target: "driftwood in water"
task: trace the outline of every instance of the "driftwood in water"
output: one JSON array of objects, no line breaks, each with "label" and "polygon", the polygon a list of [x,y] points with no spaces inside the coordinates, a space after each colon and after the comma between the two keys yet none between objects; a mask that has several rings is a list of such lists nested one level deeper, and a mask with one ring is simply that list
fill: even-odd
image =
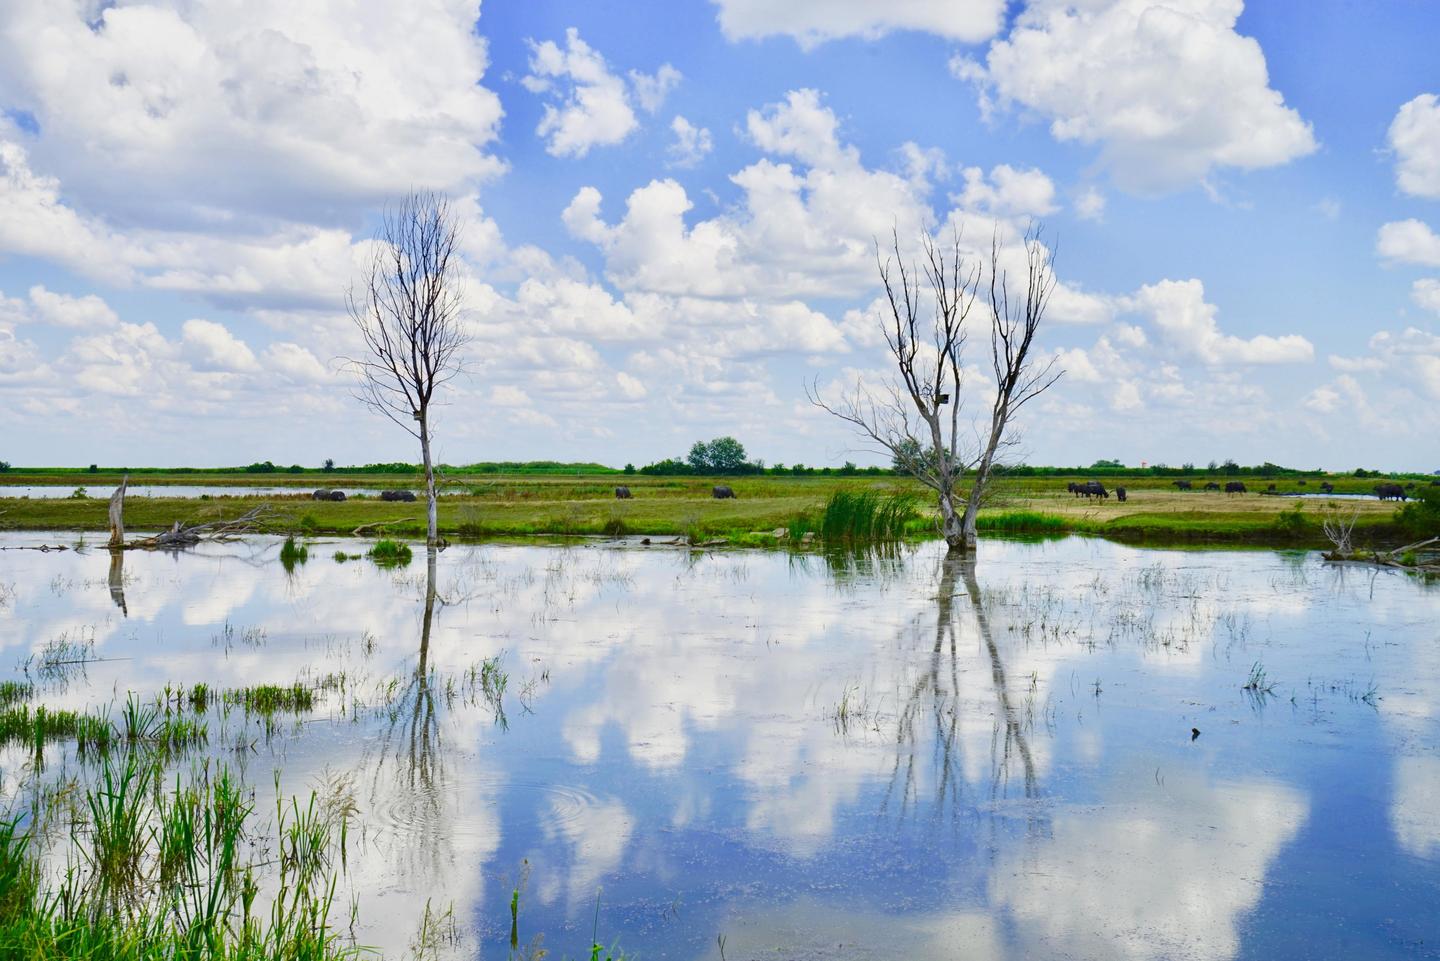
[{"label": "driftwood in water", "polygon": [[125,547],[123,519],[123,513],[124,499],[128,484],[128,474],[123,477],[121,483],[112,494],[109,504],[109,517],[110,535],[108,546],[112,549],[119,549]]},{"label": "driftwood in water", "polygon": [[109,509],[110,538],[108,545],[111,550],[181,548],[195,545],[203,540],[222,540],[253,532],[261,521],[272,513],[270,505],[261,504],[233,519],[212,521],[188,525],[176,520],[170,529],[159,534],[126,543],[124,536],[123,509],[128,480],[127,474],[110,498]]},{"label": "driftwood in water", "polygon": [[1351,551],[1337,550],[1323,554],[1325,561],[1359,563],[1431,573],[1440,573],[1440,563],[1407,563],[1403,559],[1407,554],[1413,557],[1414,552],[1440,544],[1440,536],[1433,537],[1390,551]]},{"label": "driftwood in water", "polygon": [[190,547],[204,540],[223,540],[254,532],[261,521],[272,513],[270,505],[262,504],[233,519],[212,521],[196,524],[186,525],[177,520],[170,529],[154,536],[135,540],[124,545],[126,549],[161,549]]}]

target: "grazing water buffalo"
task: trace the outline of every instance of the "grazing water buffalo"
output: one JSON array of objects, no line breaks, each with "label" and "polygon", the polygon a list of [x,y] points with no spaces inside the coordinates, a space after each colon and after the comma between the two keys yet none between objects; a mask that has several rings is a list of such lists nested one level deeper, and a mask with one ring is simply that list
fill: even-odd
[{"label": "grazing water buffalo", "polygon": [[1109,493],[1105,487],[1098,481],[1092,480],[1085,483],[1076,483],[1070,485],[1070,489],[1077,497],[1082,495],[1088,498],[1098,496],[1104,498],[1109,498]]},{"label": "grazing water buffalo", "polygon": [[1271,482],[1267,487],[1267,491],[1272,493],[1277,491],[1277,485]]},{"label": "grazing water buffalo", "polygon": [[1118,502],[1126,502],[1127,498],[1126,487],[1117,486],[1115,492]]},{"label": "grazing water buffalo", "polygon": [[1334,485],[1327,481],[1319,485],[1321,490],[1325,493],[1333,493],[1334,489]]},{"label": "grazing water buffalo", "polygon": [[1180,490],[1185,491],[1193,490],[1192,483],[1187,480],[1177,480],[1172,483]]},{"label": "grazing water buffalo", "polygon": [[1307,481],[1302,479],[1298,481],[1298,486],[1307,486]]},{"label": "grazing water buffalo", "polygon": [[340,490],[332,490],[320,489],[312,492],[312,500],[339,501],[346,501],[346,494]]},{"label": "grazing water buffalo", "polygon": [[1246,485],[1242,482],[1234,481],[1226,482],[1224,489],[1227,494],[1236,493],[1247,493]]},{"label": "grazing water buffalo", "polygon": [[614,496],[618,499],[631,499],[633,496],[628,486],[617,486],[614,490]]},{"label": "grazing water buffalo", "polygon": [[716,499],[736,499],[736,495],[730,486],[726,485],[715,485],[712,489],[712,497]]},{"label": "grazing water buffalo", "polygon": [[1204,490],[1209,491],[1218,491],[1222,489],[1218,482],[1211,481],[1206,483],[1204,486]]},{"label": "grazing water buffalo", "polygon": [[1406,491],[1400,484],[1394,483],[1383,483],[1375,486],[1374,491],[1377,497],[1382,500],[1397,499],[1403,501],[1407,499]]},{"label": "grazing water buffalo", "polygon": [[407,490],[385,490],[381,492],[380,500],[390,502],[415,502],[417,499],[415,493]]}]

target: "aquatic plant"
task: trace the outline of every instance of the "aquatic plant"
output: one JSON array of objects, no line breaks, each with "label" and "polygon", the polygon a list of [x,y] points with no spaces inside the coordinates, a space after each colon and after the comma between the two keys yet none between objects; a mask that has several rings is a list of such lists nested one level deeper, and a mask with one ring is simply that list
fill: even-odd
[{"label": "aquatic plant", "polygon": [[28,700],[33,694],[33,684],[27,681],[7,680],[0,682],[0,708],[7,708],[20,702]]},{"label": "aquatic plant", "polygon": [[1261,663],[1257,661],[1252,664],[1246,683],[1242,686],[1243,690],[1256,694],[1268,694],[1273,692],[1275,684],[1269,676]]},{"label": "aquatic plant", "polygon": [[[330,924],[336,881],[332,853],[337,833],[335,821],[319,812],[313,794],[308,806],[277,804],[278,830],[273,843],[249,828],[255,810],[229,769],[201,769],[168,791],[148,789],[161,778],[156,760],[128,751],[123,758],[107,758],[79,808],[68,838],[73,852],[63,873],[41,873],[43,833],[22,811],[0,821],[0,957],[23,959],[113,959],[117,961],[260,961],[332,961],[355,956],[357,949]],[[256,872],[262,864],[273,867],[276,895],[261,909]]]},{"label": "aquatic plant", "polygon": [[293,536],[288,536],[282,545],[279,555],[279,559],[286,570],[290,571],[298,564],[302,564],[308,560],[308,549],[305,545],[297,544]]},{"label": "aquatic plant", "polygon": [[895,539],[905,535],[909,522],[919,516],[914,496],[907,493],[884,493],[872,490],[855,491],[840,490],[831,495],[819,520],[818,531],[825,540],[876,540]]},{"label": "aquatic plant", "polygon": [[91,749],[105,751],[116,741],[116,732],[108,718],[95,714],[63,710],[51,710],[39,705],[33,710],[26,704],[0,712],[0,745],[24,743],[32,745],[37,755],[47,742],[74,739],[82,752]]},{"label": "aquatic plant", "polygon": [[275,685],[261,685],[225,691],[222,696],[224,703],[242,706],[248,713],[271,714],[279,712],[298,713],[311,710],[315,702],[315,692],[298,682],[286,687]]},{"label": "aquatic plant", "polygon": [[367,555],[377,564],[383,566],[404,566],[409,564],[413,558],[413,553],[410,547],[405,543],[388,539],[380,539],[371,548]]}]

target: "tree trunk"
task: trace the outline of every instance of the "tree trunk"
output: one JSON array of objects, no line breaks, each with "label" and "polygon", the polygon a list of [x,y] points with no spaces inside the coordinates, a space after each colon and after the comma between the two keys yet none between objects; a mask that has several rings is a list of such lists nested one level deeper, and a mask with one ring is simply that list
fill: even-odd
[{"label": "tree trunk", "polygon": [[128,474],[122,477],[122,481],[112,495],[109,505],[109,516],[110,536],[108,544],[109,549],[123,549],[124,545],[123,508],[124,499],[128,483]]},{"label": "tree trunk", "polygon": [[[968,496],[961,528],[961,545],[958,549],[967,552],[974,551],[978,537],[977,521],[978,513],[994,462],[995,451],[1004,432],[1009,413],[1008,408],[994,414],[990,438],[986,448],[976,467],[974,479]],[[957,549],[952,545],[952,550]]]},{"label": "tree trunk", "polygon": [[428,412],[422,412],[420,416],[420,438],[425,476],[427,505],[427,548],[435,548],[438,544],[438,522],[437,499],[428,425]]},{"label": "tree trunk", "polygon": [[956,510],[952,493],[942,493],[939,498],[939,505],[942,518],[942,533],[951,552],[968,550],[962,519]]}]

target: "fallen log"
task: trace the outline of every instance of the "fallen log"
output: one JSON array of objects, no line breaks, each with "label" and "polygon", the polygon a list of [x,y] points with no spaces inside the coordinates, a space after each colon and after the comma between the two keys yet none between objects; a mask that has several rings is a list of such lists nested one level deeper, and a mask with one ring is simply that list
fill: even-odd
[{"label": "fallen log", "polygon": [[193,546],[203,541],[221,541],[235,539],[243,535],[255,532],[261,521],[274,513],[269,504],[261,504],[232,519],[224,519],[187,525],[177,520],[170,529],[154,536],[138,539],[124,544],[124,549],[177,549]]}]

